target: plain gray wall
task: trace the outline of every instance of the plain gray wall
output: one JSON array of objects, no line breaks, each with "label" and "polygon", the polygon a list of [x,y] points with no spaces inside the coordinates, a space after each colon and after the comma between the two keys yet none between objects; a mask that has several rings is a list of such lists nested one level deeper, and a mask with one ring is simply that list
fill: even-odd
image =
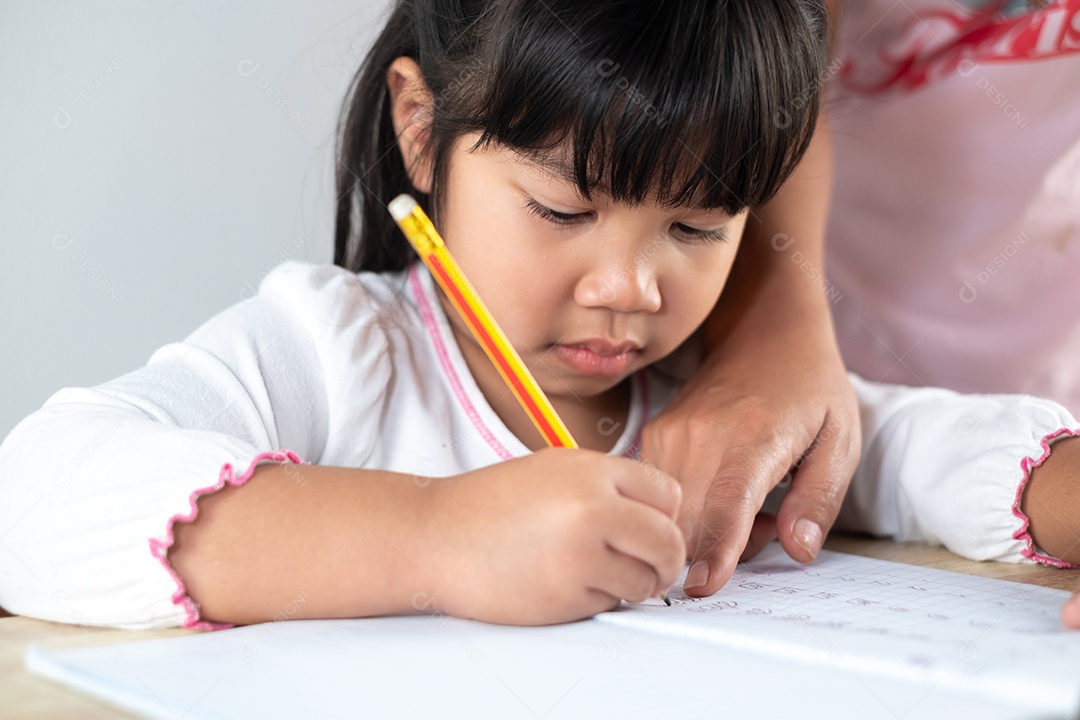
[{"label": "plain gray wall", "polygon": [[347,86],[388,13],[389,0],[235,3],[171,0],[167,2],[60,3],[0,2],[0,345],[0,439],[62,386],[91,386],[141,367],[157,347],[179,340],[221,310],[249,296],[268,269],[290,257],[330,263],[333,243],[333,142],[336,119]]}]

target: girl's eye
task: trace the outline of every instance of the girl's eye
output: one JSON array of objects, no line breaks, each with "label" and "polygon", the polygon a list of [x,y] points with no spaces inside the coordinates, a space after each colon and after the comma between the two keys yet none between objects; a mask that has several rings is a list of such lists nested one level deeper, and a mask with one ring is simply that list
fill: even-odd
[{"label": "girl's eye", "polygon": [[531,212],[551,222],[561,225],[576,225],[587,220],[591,213],[582,213],[570,214],[558,212],[547,207],[530,198],[525,207]]},{"label": "girl's eye", "polygon": [[[562,213],[547,207],[530,198],[525,207],[531,212],[555,224],[567,226],[576,225],[587,221],[592,214],[591,212],[577,213]],[[680,235],[692,242],[728,242],[728,231],[725,226],[714,230],[702,230],[690,227],[681,223],[677,223],[672,226]]]},{"label": "girl's eye", "polygon": [[726,226],[711,230],[703,230],[690,227],[677,222],[674,226],[679,232],[691,240],[711,243],[715,242],[728,243],[728,229]]}]

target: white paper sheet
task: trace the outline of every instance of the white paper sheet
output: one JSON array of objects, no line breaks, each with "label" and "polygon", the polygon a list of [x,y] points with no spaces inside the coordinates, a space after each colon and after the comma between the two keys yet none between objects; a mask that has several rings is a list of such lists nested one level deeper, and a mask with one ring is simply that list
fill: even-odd
[{"label": "white paper sheet", "polygon": [[[850,718],[981,718],[1071,718],[1080,704],[1080,636],[1061,631],[1056,608],[1067,593],[825,552],[806,574],[780,556],[778,547],[741,569],[730,585],[711,599],[692,603],[676,590],[674,607],[632,606],[593,620],[546,628],[501,627],[435,616],[273,623],[179,638],[60,651],[31,647],[26,660],[30,669],[152,718],[322,717],[617,718],[663,717]],[[975,674],[959,673],[964,683],[932,669],[947,667],[957,639],[973,642]],[[896,671],[911,664],[909,643],[916,643],[932,664],[914,663],[919,672]],[[985,681],[987,671],[1016,689],[1001,693]],[[840,582],[844,591],[809,601],[815,593],[833,593]],[[835,657],[866,658],[866,662],[836,662]],[[907,636],[920,634],[940,639],[940,644]],[[942,604],[949,592],[965,595]],[[846,621],[840,628],[813,625]],[[849,598],[868,600],[872,604],[848,603]]]},{"label": "white paper sheet", "polygon": [[940,684],[1009,701],[1061,708],[1076,707],[1080,697],[1080,632],[1064,631],[1058,612],[1068,592],[825,551],[809,566],[792,561],[775,542],[750,564],[743,565],[719,594],[708,598],[689,598],[679,588],[669,595],[673,608],[656,599],[597,616],[597,620],[649,632],[761,653],[781,658],[924,683]]}]

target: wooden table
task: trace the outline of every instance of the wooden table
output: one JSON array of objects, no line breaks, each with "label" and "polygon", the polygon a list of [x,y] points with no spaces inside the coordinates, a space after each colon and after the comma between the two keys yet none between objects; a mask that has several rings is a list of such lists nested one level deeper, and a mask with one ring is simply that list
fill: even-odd
[{"label": "wooden table", "polygon": [[[32,642],[44,647],[71,648],[187,635],[197,631],[178,629],[139,631],[103,629],[53,623],[24,617],[10,616],[0,618],[0,714],[5,718],[34,718],[94,720],[137,717],[28,672],[23,665],[25,647]],[[901,543],[847,536],[834,536],[827,540],[825,547],[831,550],[952,571],[1072,591],[1080,581],[1080,570],[1061,570],[1042,566],[974,562],[959,557],[941,548],[912,543]]]}]

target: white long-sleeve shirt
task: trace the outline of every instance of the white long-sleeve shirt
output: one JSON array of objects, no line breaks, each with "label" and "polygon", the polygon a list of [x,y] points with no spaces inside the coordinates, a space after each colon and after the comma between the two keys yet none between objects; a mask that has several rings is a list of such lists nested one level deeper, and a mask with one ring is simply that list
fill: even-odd
[{"label": "white long-sleeve shirt", "polygon": [[[218,314],[183,341],[156,350],[146,366],[96,387],[62,389],[11,432],[0,447],[0,604],[11,612],[61,622],[140,628],[178,626],[209,628],[167,560],[175,523],[195,519],[197,498],[227,485],[243,485],[260,462],[299,463],[388,470],[428,477],[458,474],[531,452],[503,425],[478,388],[456,344],[429,273],[421,264],[397,274],[354,274],[338,267],[287,261],[264,279],[257,295]],[[1044,457],[1047,441],[1078,428],[1075,419],[1057,403],[1020,396],[963,396],[943,390],[877,385],[852,377],[860,398],[865,451],[837,525],[902,539],[925,539],[970,557],[1014,561],[1037,558],[1017,501],[1031,464]],[[636,456],[643,424],[664,406],[678,388],[650,369],[633,376],[630,414],[610,454]]]}]

